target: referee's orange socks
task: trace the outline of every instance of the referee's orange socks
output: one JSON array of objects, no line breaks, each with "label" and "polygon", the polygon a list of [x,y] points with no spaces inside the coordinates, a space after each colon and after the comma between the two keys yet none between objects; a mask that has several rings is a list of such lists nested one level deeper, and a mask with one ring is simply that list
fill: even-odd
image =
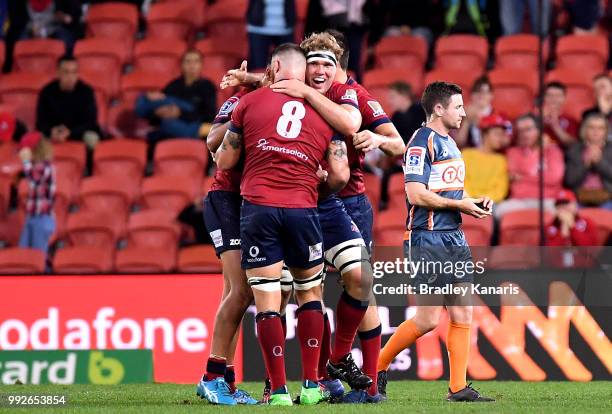
[{"label": "referee's orange socks", "polygon": [[382,349],[378,359],[377,371],[387,370],[394,358],[401,352],[413,344],[419,337],[423,335],[417,328],[413,320],[407,320],[400,325]]},{"label": "referee's orange socks", "polygon": [[457,323],[450,321],[448,326],[447,343],[447,347],[449,356],[450,376],[450,380],[449,387],[452,392],[456,392],[466,387],[467,383],[466,377],[470,343],[470,325]]}]

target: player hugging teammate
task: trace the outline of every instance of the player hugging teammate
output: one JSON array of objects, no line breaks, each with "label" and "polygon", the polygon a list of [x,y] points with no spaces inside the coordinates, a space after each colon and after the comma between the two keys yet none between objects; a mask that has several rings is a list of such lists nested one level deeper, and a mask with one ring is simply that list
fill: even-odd
[{"label": "player hugging teammate", "polygon": [[[318,33],[302,42],[302,57],[294,44],[276,48],[267,73],[272,85],[243,96],[234,96],[223,105],[208,140],[210,151],[215,151],[219,170],[214,187],[207,200],[206,224],[223,263],[226,288],[217,316],[207,371],[196,389],[199,395],[217,404],[255,403],[252,398],[234,386],[231,365],[239,323],[251,298],[245,288],[248,279],[257,309],[257,330],[270,383],[263,400],[274,405],[291,405],[285,382],[284,363],[284,308],[293,289],[299,307],[297,331],[301,349],[303,384],[299,400],[301,404],[315,404],[329,396],[343,402],[378,402],[383,399],[377,391],[376,369],[380,348],[381,327],[371,292],[372,276],[369,260],[372,229],[372,209],[365,194],[363,163],[365,153],[378,148],[390,155],[398,155],[404,152],[403,141],[377,101],[362,87],[346,75],[348,55],[341,33]],[[331,348],[331,329],[322,303],[323,259],[340,271],[345,290],[338,301],[335,342]],[[230,71],[223,81],[226,85],[249,84],[263,81],[261,76],[248,74],[244,65],[238,70]],[[364,363],[362,372],[349,354],[357,331],[361,340]],[[236,237],[241,245],[243,271],[236,267],[238,254]],[[239,197],[236,190],[238,182],[244,202],[238,214]],[[346,381],[353,389],[345,394],[340,379]],[[345,138],[331,140],[332,128]],[[283,261],[291,272],[281,272]],[[221,143],[222,134],[229,129]]]}]

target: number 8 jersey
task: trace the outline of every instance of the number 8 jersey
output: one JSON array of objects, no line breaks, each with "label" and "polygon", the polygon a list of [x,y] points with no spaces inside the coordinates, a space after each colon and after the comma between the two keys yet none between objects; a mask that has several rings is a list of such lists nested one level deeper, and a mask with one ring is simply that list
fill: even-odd
[{"label": "number 8 jersey", "polygon": [[317,168],[324,157],[329,144],[334,135],[333,130],[313,108],[304,100],[277,93],[268,88],[262,88],[244,96],[232,114],[230,130],[243,135],[245,161],[241,184],[241,195],[251,203],[268,206],[290,208],[312,208],[317,206],[317,191],[319,180],[316,175]]}]

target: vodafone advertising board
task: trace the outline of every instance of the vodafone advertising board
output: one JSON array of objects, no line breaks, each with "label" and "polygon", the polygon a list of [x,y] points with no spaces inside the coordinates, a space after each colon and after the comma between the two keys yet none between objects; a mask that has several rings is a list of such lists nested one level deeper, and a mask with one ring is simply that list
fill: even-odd
[{"label": "vodafone advertising board", "polygon": [[[221,275],[104,275],[100,276],[36,276],[0,277],[0,291],[2,295],[0,310],[0,350],[37,350],[142,349],[153,349],[154,382],[196,383],[203,371],[206,359],[210,351],[215,313],[222,293],[223,283]],[[242,343],[240,339],[236,356],[237,379],[242,379]]]}]

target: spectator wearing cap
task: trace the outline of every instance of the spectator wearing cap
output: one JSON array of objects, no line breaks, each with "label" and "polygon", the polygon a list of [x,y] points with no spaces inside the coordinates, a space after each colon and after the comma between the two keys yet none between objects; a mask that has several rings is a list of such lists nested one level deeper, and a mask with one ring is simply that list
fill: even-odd
[{"label": "spectator wearing cap", "polygon": [[572,117],[562,112],[566,101],[566,86],[559,82],[550,82],[545,86],[543,104],[544,132],[552,139],[563,148],[567,148],[576,141],[578,129],[578,122]]},{"label": "spectator wearing cap", "polygon": [[[510,183],[510,199],[499,203],[494,213],[495,217],[499,219],[508,212],[517,210],[539,208],[539,177],[540,173],[539,162],[540,154],[538,142],[540,131],[536,117],[531,113],[520,117],[516,120],[515,125],[518,146],[509,148],[506,153]],[[544,179],[544,208],[551,211],[554,207],[554,199],[561,189],[565,165],[562,151],[558,145],[545,138],[543,171]]]},{"label": "spectator wearing cap", "polygon": [[479,127],[480,120],[484,117],[494,113],[494,109],[492,105],[493,97],[493,87],[488,77],[485,75],[475,80],[470,92],[470,104],[465,108],[466,116],[461,123],[461,126],[454,136],[455,141],[459,147],[464,147],[468,146],[479,147],[482,143],[482,136]]},{"label": "spectator wearing cap", "polygon": [[462,151],[466,168],[465,183],[465,189],[471,197],[477,197],[486,196],[490,198],[497,204],[506,198],[509,188],[508,168],[506,158],[503,154],[511,125],[509,121],[496,113],[482,118],[478,127],[482,132],[482,145],[478,148],[468,148]]},{"label": "spectator wearing cap", "polygon": [[583,205],[597,206],[608,209],[612,209],[612,142],[607,140],[609,124],[606,117],[599,113],[590,113],[583,122],[580,129],[581,141],[576,143],[569,148],[566,155],[566,161],[565,184],[577,194],[579,203]]},{"label": "spectator wearing cap", "polygon": [[578,208],[576,197],[570,190],[564,189],[560,191],[555,200],[555,220],[546,228],[546,246],[593,246],[597,245],[597,229],[595,224],[589,219],[580,215]]},{"label": "spectator wearing cap", "polygon": [[22,230],[19,242],[19,247],[41,249],[46,255],[48,248],[49,239],[55,230],[56,225],[53,210],[56,186],[55,169],[52,163],[52,144],[38,132],[29,132],[22,137],[20,144],[21,148],[19,155],[23,163],[23,172],[28,184],[28,191],[26,201],[26,217],[24,226]]}]

